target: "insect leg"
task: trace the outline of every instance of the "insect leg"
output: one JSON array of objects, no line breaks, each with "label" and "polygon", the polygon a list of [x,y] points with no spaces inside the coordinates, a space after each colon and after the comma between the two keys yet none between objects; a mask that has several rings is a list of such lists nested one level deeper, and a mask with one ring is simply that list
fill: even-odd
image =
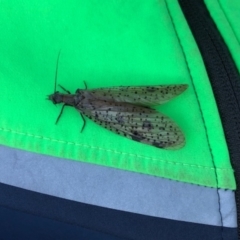
[{"label": "insect leg", "polygon": [[68,105],[66,104],[65,103],[62,107],[62,108],[59,115],[58,116],[56,121],[55,124],[57,124],[63,112],[64,107]]},{"label": "insect leg", "polygon": [[71,94],[70,91],[66,90],[64,87],[59,84],[57,85],[63,90],[69,94]]},{"label": "insect leg", "polygon": [[83,81],[85,87],[85,91],[87,89],[87,85],[85,81]]},{"label": "insect leg", "polygon": [[85,119],[80,111],[81,118],[82,116],[83,124],[80,132],[81,134],[84,128],[86,123]]}]

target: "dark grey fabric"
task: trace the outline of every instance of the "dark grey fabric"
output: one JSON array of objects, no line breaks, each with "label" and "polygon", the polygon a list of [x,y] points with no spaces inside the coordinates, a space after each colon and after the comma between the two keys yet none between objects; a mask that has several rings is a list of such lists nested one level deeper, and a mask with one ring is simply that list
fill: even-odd
[{"label": "dark grey fabric", "polygon": [[83,239],[90,240],[101,240],[99,239],[108,240],[124,240],[122,238],[95,230],[82,227],[76,225],[50,219],[20,211],[7,208],[0,206],[0,239],[5,240],[51,240],[55,239],[60,240],[78,240]]},{"label": "dark grey fabric", "polygon": [[[240,193],[239,189],[240,181],[240,121],[240,78],[239,71],[229,49],[228,42],[226,43],[221,34],[211,15],[212,9],[208,9],[204,0],[178,0],[187,22],[199,49],[207,71],[209,79],[215,98],[222,124],[228,148],[231,163],[235,172],[235,178],[237,187],[235,195],[236,197],[236,205],[240,207]],[[238,225],[240,225],[240,208],[236,208],[238,219]],[[219,17],[219,24],[224,27],[223,22],[227,20],[227,15],[226,20],[221,21]],[[221,8],[221,4],[215,1],[219,6]],[[233,7],[231,11],[236,11]],[[239,230],[239,240],[240,238],[240,228]],[[224,9],[221,9],[224,12]]]},{"label": "dark grey fabric", "polygon": [[[158,239],[171,240],[181,239],[188,240],[210,240],[217,239],[232,240],[237,239],[237,228],[220,227],[208,225],[172,220],[115,210],[77,202],[59,198],[23,189],[0,183],[0,229],[1,237],[4,236],[3,240],[35,239],[34,235],[38,233],[42,236],[41,240],[50,239],[60,239],[59,235],[67,237],[63,239],[97,239],[116,239],[116,237],[132,240],[154,240]],[[69,234],[68,230],[71,225],[74,226]],[[77,238],[73,237],[72,231],[74,231]],[[79,235],[85,235],[85,238],[79,238]]]}]

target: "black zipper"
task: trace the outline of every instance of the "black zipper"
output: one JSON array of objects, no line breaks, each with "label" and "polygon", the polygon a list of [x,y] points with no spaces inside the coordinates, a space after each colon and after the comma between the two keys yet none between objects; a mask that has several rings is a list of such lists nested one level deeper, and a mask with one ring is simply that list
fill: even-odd
[{"label": "black zipper", "polygon": [[[227,47],[213,20],[210,15],[206,6],[203,0],[179,0],[180,5],[201,53],[210,81],[215,97],[221,119],[230,156],[231,163],[235,172],[235,178],[238,187],[240,184],[240,76],[235,64]],[[238,226],[240,226],[240,191],[237,187],[235,194],[237,209],[237,218]],[[240,240],[240,230],[238,227],[238,237]]]}]

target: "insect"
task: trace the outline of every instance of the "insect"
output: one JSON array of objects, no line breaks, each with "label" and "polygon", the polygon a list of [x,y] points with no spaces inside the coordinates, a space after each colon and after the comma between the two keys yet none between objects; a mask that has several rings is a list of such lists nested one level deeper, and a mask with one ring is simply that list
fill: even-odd
[{"label": "insect", "polygon": [[187,84],[181,84],[177,85],[140,86],[100,88],[92,89],[77,89],[74,95],[72,94],[64,88],[60,86],[67,93],[61,93],[55,90],[55,92],[47,97],[55,104],[63,103],[64,104],[57,120],[58,121],[65,106],[74,106],[80,113],[83,120],[83,129],[85,125],[85,120],[83,115],[92,120],[98,124],[111,131],[136,141],[146,144],[165,149],[176,149],[184,146],[185,142],[185,136],[175,122],[168,117],[152,108],[154,106],[165,103],[186,90],[188,86]]}]

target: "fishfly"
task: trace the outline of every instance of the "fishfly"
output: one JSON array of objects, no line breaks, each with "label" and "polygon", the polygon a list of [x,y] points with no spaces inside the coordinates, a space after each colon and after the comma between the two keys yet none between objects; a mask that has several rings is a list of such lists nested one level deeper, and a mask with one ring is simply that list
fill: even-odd
[{"label": "fishfly", "polygon": [[[174,121],[165,115],[152,108],[153,107],[167,102],[180,94],[186,90],[188,86],[187,84],[177,84],[175,85],[139,86],[99,88],[89,90],[87,89],[77,89],[74,95],[62,87],[61,88],[68,93],[61,93],[55,90],[56,91],[47,97],[55,104],[64,103],[63,107],[57,121],[61,115],[64,106],[74,106],[80,113],[83,120],[83,129],[85,125],[85,120],[83,115],[92,120],[98,124],[111,131],[136,141],[146,144],[165,149],[176,149],[185,146],[185,138],[183,133]],[[56,90],[56,81],[55,83],[55,88]]]}]

